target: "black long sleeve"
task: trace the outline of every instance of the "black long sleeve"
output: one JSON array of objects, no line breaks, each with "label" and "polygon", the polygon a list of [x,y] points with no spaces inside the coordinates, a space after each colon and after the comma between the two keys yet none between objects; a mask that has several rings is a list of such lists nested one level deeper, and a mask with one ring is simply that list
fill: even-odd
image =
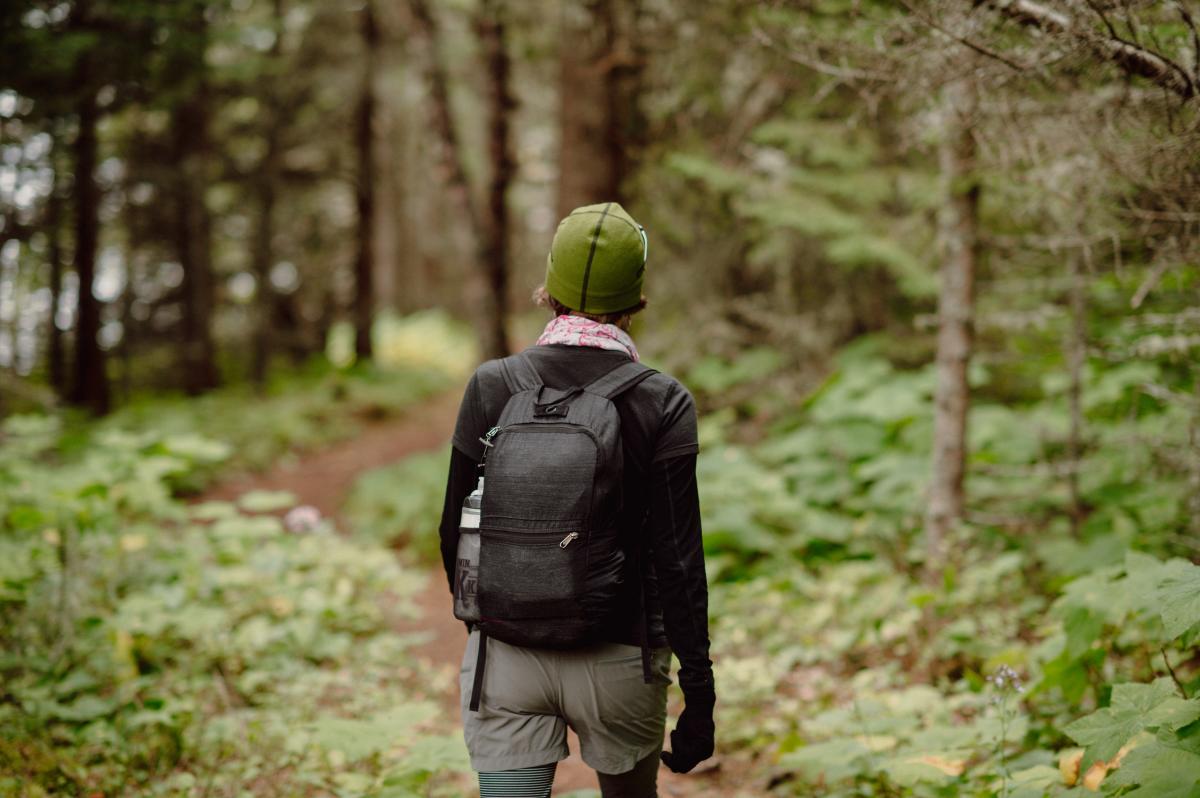
[{"label": "black long sleeve", "polygon": [[466,498],[476,486],[478,471],[476,462],[456,448],[452,447],[442,518],[439,527],[440,549],[449,587],[453,593],[453,588],[461,509]]},{"label": "black long sleeve", "polygon": [[709,657],[708,596],[696,475],[696,454],[685,454],[664,459],[652,465],[648,495],[649,514],[645,528],[650,537],[666,636],[671,648],[680,661],[679,684],[688,700],[700,700],[713,694],[712,664]]},{"label": "black long sleeve", "polygon": [[[637,591],[628,596],[628,612],[622,611],[608,641],[639,645],[649,632],[652,645],[668,644],[681,662],[679,681],[689,704],[699,708],[714,701],[712,667],[709,657],[708,598],[696,477],[696,410],[691,396],[683,386],[667,375],[653,375],[617,399],[622,439],[627,457],[626,494],[630,521],[645,519],[631,534],[640,535],[650,551],[645,607],[639,615]],[[463,500],[474,487],[484,446],[478,439],[496,422],[511,394],[496,360],[481,365],[464,392],[454,437],[440,530],[440,547],[448,585],[452,590]],[[622,356],[599,349],[548,346],[529,349],[544,382],[552,387],[575,386],[589,383],[619,364]]]}]

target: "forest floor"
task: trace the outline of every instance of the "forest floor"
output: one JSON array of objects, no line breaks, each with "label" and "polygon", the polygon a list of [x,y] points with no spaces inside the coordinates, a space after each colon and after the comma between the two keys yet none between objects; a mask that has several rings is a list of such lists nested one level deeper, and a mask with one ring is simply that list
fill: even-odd
[{"label": "forest floor", "polygon": [[[310,505],[336,520],[340,529],[347,530],[346,518],[340,516],[341,508],[356,479],[368,470],[387,465],[402,458],[448,445],[457,413],[458,394],[453,392],[441,394],[412,407],[398,418],[370,422],[359,435],[314,452],[286,461],[263,473],[241,475],[217,484],[204,498],[230,501],[251,490],[286,490],[297,496],[297,503]],[[456,677],[465,640],[464,626],[452,616],[451,598],[440,569],[430,569],[429,577],[417,600],[422,617],[403,622],[398,631],[427,633],[427,639],[415,652],[451,676],[442,682],[452,686],[440,699],[447,715],[457,722],[459,700]],[[722,773],[716,758],[692,774],[682,777],[662,768],[659,775],[660,793],[669,798],[705,795],[733,795],[737,790],[726,791],[724,782],[733,780],[733,774]],[[598,789],[595,773],[580,759],[578,739],[569,732],[570,757],[559,763],[553,793],[558,796],[577,790]]]}]

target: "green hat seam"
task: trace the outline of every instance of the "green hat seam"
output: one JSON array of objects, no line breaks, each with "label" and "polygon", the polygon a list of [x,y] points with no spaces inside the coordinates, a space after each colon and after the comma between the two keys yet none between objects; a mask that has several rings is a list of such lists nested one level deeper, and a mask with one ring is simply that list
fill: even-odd
[{"label": "green hat seam", "polygon": [[604,209],[600,216],[592,235],[592,239],[588,259],[586,263],[582,284],[580,310],[586,312],[587,289],[590,278],[590,273],[592,264],[598,241],[598,237],[605,219],[612,204],[611,202],[606,204]]}]

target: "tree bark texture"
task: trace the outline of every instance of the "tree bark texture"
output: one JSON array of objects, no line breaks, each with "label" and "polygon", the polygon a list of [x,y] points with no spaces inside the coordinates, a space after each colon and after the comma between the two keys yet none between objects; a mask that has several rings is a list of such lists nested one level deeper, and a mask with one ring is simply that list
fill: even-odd
[{"label": "tree bark texture", "polygon": [[209,144],[207,128],[209,115],[208,87],[202,78],[190,95],[175,108],[174,155],[176,165],[175,228],[176,253],[183,271],[182,292],[182,384],[188,395],[198,395],[219,385],[215,344],[211,329],[215,303],[211,243],[211,218],[205,198],[208,183],[207,164]]},{"label": "tree bark texture", "polygon": [[[409,0],[409,7],[425,49],[427,66],[433,128],[439,142],[439,165],[452,203],[470,231],[478,265],[465,290],[466,300],[483,355],[490,356],[508,352],[503,338],[498,338],[497,331],[503,330],[503,319],[497,319],[503,305],[503,298],[494,296],[494,267],[488,265],[489,250],[487,234],[481,213],[475,203],[464,167],[461,147],[451,113],[447,75],[444,65],[436,20],[425,0]],[[491,79],[494,91],[495,77]],[[491,135],[494,142],[495,128]]]},{"label": "tree bark texture", "polygon": [[[120,363],[120,378],[116,386],[122,402],[127,402],[132,398],[135,348],[134,331],[136,327],[133,311],[133,305],[136,299],[135,281],[131,270],[127,277],[120,301],[120,318],[122,326],[122,336],[116,353]],[[126,263],[132,267],[133,259],[132,247],[129,248]]]},{"label": "tree bark texture", "polygon": [[[93,292],[99,232],[99,188],[95,179],[98,152],[97,129],[100,113],[97,103],[95,89],[90,86],[82,91],[77,103],[78,129],[74,144],[75,174],[72,194],[75,216],[75,268],[78,278],[74,380],[71,400],[98,415],[106,414],[110,408],[110,394],[106,371],[105,354],[99,343],[100,305]],[[89,58],[85,55],[80,61],[81,75],[87,75]]]},{"label": "tree bark texture", "polygon": [[409,7],[425,49],[430,102],[431,119],[434,134],[440,144],[438,148],[438,162],[444,184],[451,196],[451,202],[462,216],[478,242],[481,227],[463,162],[461,147],[453,119],[449,95],[449,81],[442,57],[440,37],[436,20],[425,0],[409,0]]},{"label": "tree bark texture", "polygon": [[607,201],[627,201],[621,189],[629,171],[625,125],[630,115],[636,114],[636,98],[625,90],[621,72],[633,63],[633,51],[623,44],[616,0],[589,0],[583,3],[563,3],[560,42],[560,166],[557,208],[559,219],[581,205]]},{"label": "tree bark texture", "polygon": [[[408,290],[404,260],[399,245],[408,238],[402,234],[405,211],[404,197],[398,187],[406,164],[398,154],[403,136],[402,122],[383,94],[378,118],[382,133],[376,137],[379,180],[376,237],[377,242],[374,280],[376,309],[397,310],[400,305],[399,285],[402,281]],[[390,49],[391,41],[385,39],[384,51]]]},{"label": "tree bark texture", "polygon": [[252,269],[255,279],[253,336],[250,371],[251,380],[260,387],[265,384],[273,347],[274,292],[269,278],[274,259],[274,220],[280,169],[281,114],[276,97],[276,84],[282,49],[284,7],[283,0],[273,0],[273,21],[276,33],[269,55],[274,77],[265,83],[263,93],[259,98],[265,124],[263,156],[259,164],[256,185],[258,219],[252,247]]},{"label": "tree bark texture", "polygon": [[52,153],[53,176],[47,208],[47,224],[49,231],[49,244],[48,248],[50,307],[48,326],[47,374],[50,385],[61,397],[67,386],[62,330],[58,328],[57,319],[62,287],[63,264],[62,253],[62,191],[58,152],[61,141],[55,136]]},{"label": "tree bark texture", "polygon": [[355,293],[354,308],[356,356],[360,359],[372,358],[371,330],[374,313],[374,241],[376,204],[374,141],[373,128],[376,109],[375,84],[379,42],[379,32],[373,0],[366,0],[361,11],[361,32],[364,51],[364,64],[355,127],[355,144],[358,156],[358,172],[356,184],[356,203],[358,219],[357,251],[355,265]]},{"label": "tree bark texture", "polygon": [[933,442],[932,473],[926,516],[927,567],[932,576],[945,561],[948,534],[963,515],[969,393],[967,373],[973,343],[974,285],[978,245],[978,209],[979,189],[975,174],[976,145],[969,126],[974,100],[972,88],[960,82],[950,84],[945,90],[943,113],[944,130],[939,155],[944,200],[938,219],[939,252],[941,258]]},{"label": "tree bark texture", "polygon": [[273,128],[268,132],[266,148],[260,170],[257,189],[258,219],[253,246],[252,267],[255,278],[254,313],[254,325],[251,368],[251,380],[260,385],[265,382],[271,356],[272,344],[271,326],[273,306],[273,291],[270,284],[270,273],[273,256],[274,218],[276,201],[277,137]]},{"label": "tree bark texture", "polygon": [[510,125],[511,115],[516,105],[511,89],[511,61],[508,54],[505,29],[504,0],[483,0],[477,25],[478,36],[482,47],[488,81],[490,179],[481,245],[481,262],[486,284],[485,299],[492,305],[485,321],[488,326],[483,332],[484,358],[502,357],[509,354],[506,326],[507,316],[509,229],[507,194],[516,170],[516,164],[512,152]]}]

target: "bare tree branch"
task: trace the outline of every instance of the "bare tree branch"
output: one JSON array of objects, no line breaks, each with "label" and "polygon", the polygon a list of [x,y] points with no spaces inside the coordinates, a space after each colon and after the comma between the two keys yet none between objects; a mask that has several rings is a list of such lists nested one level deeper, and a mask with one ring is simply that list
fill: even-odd
[{"label": "bare tree branch", "polygon": [[1116,39],[1120,38],[1115,28],[1102,8],[1098,7],[1095,0],[1084,0],[1088,6],[1101,20],[1108,32],[1111,38]]},{"label": "bare tree branch", "polygon": [[1165,646],[1160,648],[1163,661],[1169,673],[1172,680],[1185,700],[1189,699],[1188,693],[1178,677],[1175,670],[1170,664]]},{"label": "bare tree branch", "polygon": [[1193,77],[1177,63],[1136,43],[1125,40],[1111,34],[1103,35],[1087,27],[1074,24],[1069,16],[1033,0],[981,0],[984,5],[1017,22],[1046,32],[1063,36],[1084,45],[1098,56],[1115,64],[1129,74],[1145,78],[1186,100],[1194,99],[1200,92]]},{"label": "bare tree branch", "polygon": [[1167,271],[1174,264],[1170,261],[1166,260],[1161,260],[1150,272],[1135,292],[1130,301],[1130,308],[1135,310],[1139,308],[1151,291],[1153,291]]},{"label": "bare tree branch", "polygon": [[1025,71],[1029,69],[1028,65],[1018,63],[995,51],[964,36],[955,33],[928,16],[922,13],[906,0],[900,0],[901,4],[916,18],[926,25],[938,31],[974,51],[986,57],[991,58],[1017,71]]},{"label": "bare tree branch", "polygon": [[858,69],[844,65],[835,65],[796,51],[778,42],[759,26],[752,26],[751,34],[758,42],[768,48],[781,51],[784,57],[793,62],[812,69],[817,72],[846,81],[869,81],[891,83],[897,79],[895,75],[883,72]]},{"label": "bare tree branch", "polygon": [[1200,82],[1200,30],[1197,29],[1197,25],[1194,18],[1186,6],[1179,0],[1175,0],[1175,5],[1178,10],[1181,17],[1191,32],[1192,36],[1192,67],[1195,81]]}]

